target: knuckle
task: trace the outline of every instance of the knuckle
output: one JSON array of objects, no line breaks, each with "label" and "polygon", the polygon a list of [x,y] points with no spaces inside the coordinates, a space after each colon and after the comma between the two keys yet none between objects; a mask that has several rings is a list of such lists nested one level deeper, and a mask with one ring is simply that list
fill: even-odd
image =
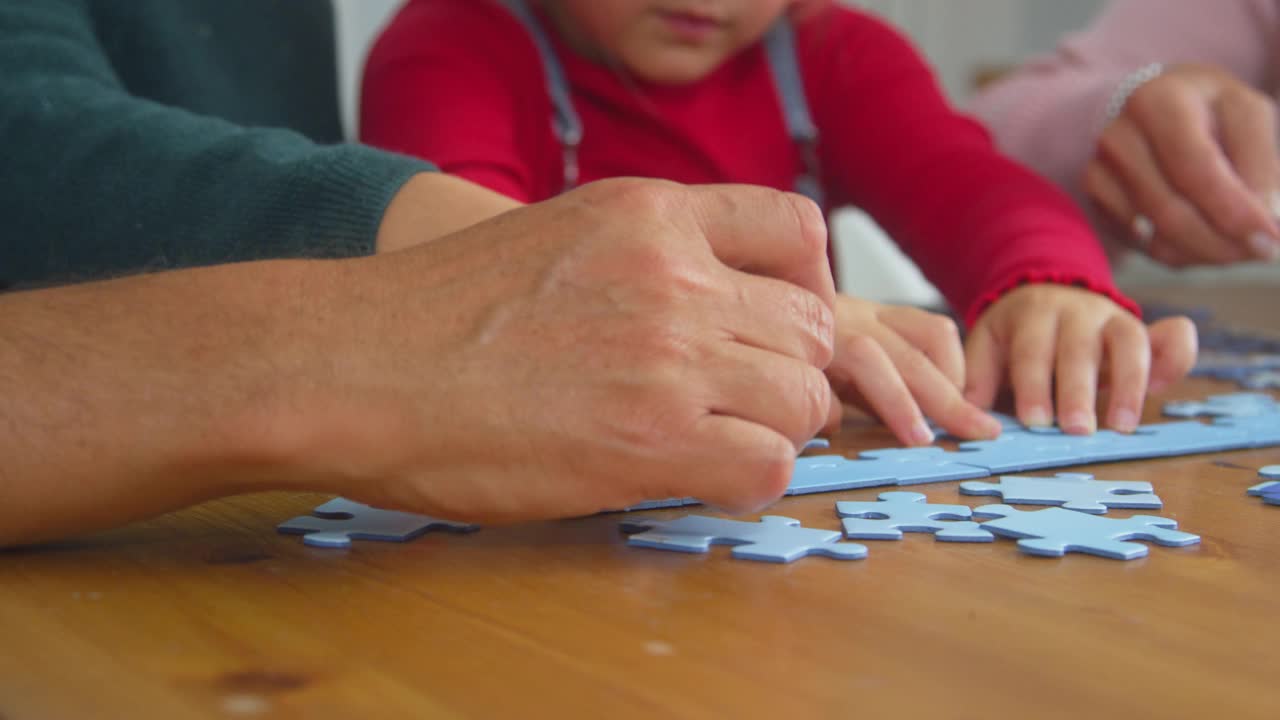
[{"label": "knuckle", "polygon": [[807,254],[825,255],[828,241],[826,220],[821,209],[815,202],[808,198],[794,193],[782,193],[782,200],[790,205],[794,214],[800,230],[799,236],[802,243],[802,250]]},{"label": "knuckle", "polygon": [[1188,205],[1175,197],[1167,195],[1155,201],[1149,211],[1148,215],[1160,233],[1167,236],[1184,234],[1193,227],[1195,220],[1194,214]]},{"label": "knuckle", "polygon": [[803,330],[808,339],[805,360],[816,365],[825,366],[831,361],[834,351],[835,318],[831,309],[816,296],[803,290],[794,290],[788,293],[788,305],[794,323]]},{"label": "knuckle", "polygon": [[661,180],[642,178],[617,178],[592,183],[582,188],[589,199],[610,207],[615,207],[620,211],[629,213],[638,218],[660,217],[667,213],[673,203],[678,202],[680,188],[677,184]]},{"label": "knuckle", "polygon": [[831,401],[831,387],[826,375],[820,370],[811,366],[805,366],[802,373],[801,382],[802,391],[801,395],[804,405],[801,417],[804,424],[802,428],[797,428],[805,438],[820,429],[828,414]]},{"label": "knuckle", "polygon": [[755,463],[760,484],[759,491],[762,500],[778,497],[785,491],[794,470],[796,450],[784,437],[774,434],[770,439],[759,444],[759,455]]},{"label": "knuckle", "polygon": [[960,333],[958,325],[953,319],[942,315],[928,314],[925,320],[927,333],[930,340],[935,346],[945,346],[960,343]]}]

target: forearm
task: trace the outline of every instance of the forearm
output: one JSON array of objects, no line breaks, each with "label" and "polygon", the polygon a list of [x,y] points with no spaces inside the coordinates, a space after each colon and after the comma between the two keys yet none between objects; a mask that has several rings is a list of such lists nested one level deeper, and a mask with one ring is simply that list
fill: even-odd
[{"label": "forearm", "polygon": [[305,279],[314,276],[319,263],[260,263],[146,276],[0,296],[0,392],[4,409],[0,424],[0,546],[40,541],[118,525],[224,494],[288,486],[290,475],[285,469],[290,427],[279,418],[290,384],[289,335],[276,318],[299,317],[302,309],[289,306],[305,294]]},{"label": "forearm", "polygon": [[0,209],[6,221],[6,242],[0,244],[0,280],[16,285],[96,279],[139,271],[271,258],[348,257],[372,253],[384,210],[409,178],[432,167],[426,162],[354,145],[322,145],[286,128],[245,126],[132,95],[100,47],[93,16],[85,3],[62,0],[34,3],[0,0],[0,138],[7,149],[0,173]]},{"label": "forearm", "polygon": [[377,235],[377,249],[379,253],[395,251],[419,243],[448,235],[522,205],[508,197],[463,179],[439,173],[422,173],[411,178],[394,198],[387,209]]}]

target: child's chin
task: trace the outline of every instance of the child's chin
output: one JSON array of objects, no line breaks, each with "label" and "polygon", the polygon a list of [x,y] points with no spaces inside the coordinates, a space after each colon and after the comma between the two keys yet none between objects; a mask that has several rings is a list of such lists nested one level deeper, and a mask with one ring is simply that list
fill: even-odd
[{"label": "child's chin", "polygon": [[663,62],[652,59],[641,65],[632,65],[632,72],[643,80],[654,84],[672,86],[686,85],[698,82],[712,73],[722,60],[707,60],[682,57]]}]

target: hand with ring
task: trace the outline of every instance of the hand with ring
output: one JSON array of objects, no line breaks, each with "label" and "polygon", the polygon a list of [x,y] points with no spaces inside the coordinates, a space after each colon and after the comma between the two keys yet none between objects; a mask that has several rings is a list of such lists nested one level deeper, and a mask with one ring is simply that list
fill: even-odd
[{"label": "hand with ring", "polygon": [[1135,89],[1114,118],[1103,130],[1083,180],[1086,193],[1106,215],[1128,229],[1132,245],[1170,267],[1276,260],[1280,253],[1280,152],[1277,148],[1276,103],[1223,70],[1205,66],[1175,65]]}]

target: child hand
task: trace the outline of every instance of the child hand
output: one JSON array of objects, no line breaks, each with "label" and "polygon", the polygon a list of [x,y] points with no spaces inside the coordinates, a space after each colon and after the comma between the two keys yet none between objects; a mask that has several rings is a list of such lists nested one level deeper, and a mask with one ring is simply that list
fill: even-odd
[{"label": "child hand", "polygon": [[965,397],[979,406],[990,407],[1007,374],[1014,393],[1017,418],[1029,426],[1052,425],[1056,400],[1058,425],[1071,434],[1089,434],[1097,429],[1096,394],[1103,377],[1109,378],[1111,393],[1105,424],[1120,432],[1132,432],[1138,425],[1146,392],[1156,392],[1185,376],[1194,363],[1197,350],[1196,330],[1188,318],[1168,318],[1147,327],[1136,317],[1105,296],[1080,288],[1048,284],[1022,286],[1006,294],[984,312],[971,332],[966,350],[968,375]]},{"label": "child hand", "polygon": [[840,295],[836,299],[836,355],[827,370],[829,380],[841,399],[879,417],[907,445],[928,445],[935,438],[924,418],[926,414],[953,435],[968,439],[997,437],[1001,430],[999,422],[966,400],[961,393],[965,378],[964,351],[956,325],[950,318],[910,307],[892,306]]}]

